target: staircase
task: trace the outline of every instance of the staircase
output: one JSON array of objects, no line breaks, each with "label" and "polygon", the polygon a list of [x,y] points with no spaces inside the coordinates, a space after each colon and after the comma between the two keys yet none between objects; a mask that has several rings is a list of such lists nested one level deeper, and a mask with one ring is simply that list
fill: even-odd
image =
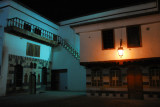
[{"label": "staircase", "polygon": [[7,27],[4,29],[10,33],[20,33],[17,35],[21,34],[24,37],[24,35],[26,35],[25,37],[27,37],[27,36],[31,38],[33,39],[31,40],[36,40],[36,39],[51,46],[55,46],[55,43],[59,45],[56,46],[61,46],[67,50],[71,55],[72,53],[72,56],[78,60],[80,59],[80,54],[67,42],[61,37],[52,33],[41,28],[28,22],[21,19],[17,17],[9,19],[8,19],[7,23]]},{"label": "staircase", "polygon": [[73,57],[79,60],[80,58],[80,54],[67,42],[61,37],[59,36],[57,36],[57,41],[59,45],[60,43],[60,45],[64,47],[62,48],[64,48],[71,54],[72,54]]}]

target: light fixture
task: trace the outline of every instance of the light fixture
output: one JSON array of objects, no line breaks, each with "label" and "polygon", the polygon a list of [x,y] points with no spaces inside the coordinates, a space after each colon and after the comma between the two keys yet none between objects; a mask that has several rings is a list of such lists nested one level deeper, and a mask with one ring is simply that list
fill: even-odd
[{"label": "light fixture", "polygon": [[122,45],[122,39],[120,39],[120,47],[118,49],[118,54],[121,58],[123,55],[124,51]]}]

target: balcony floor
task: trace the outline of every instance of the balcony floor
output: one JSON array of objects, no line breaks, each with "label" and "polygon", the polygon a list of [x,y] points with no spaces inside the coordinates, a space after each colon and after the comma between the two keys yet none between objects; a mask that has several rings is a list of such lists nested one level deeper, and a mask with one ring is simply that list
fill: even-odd
[{"label": "balcony floor", "polygon": [[44,44],[51,46],[57,46],[58,45],[56,41],[47,39],[47,38],[41,36],[32,32],[28,31],[24,29],[20,29],[20,28],[14,26],[10,27],[12,26],[8,27],[6,27],[5,30],[5,32],[18,36],[24,38],[38,42]]}]

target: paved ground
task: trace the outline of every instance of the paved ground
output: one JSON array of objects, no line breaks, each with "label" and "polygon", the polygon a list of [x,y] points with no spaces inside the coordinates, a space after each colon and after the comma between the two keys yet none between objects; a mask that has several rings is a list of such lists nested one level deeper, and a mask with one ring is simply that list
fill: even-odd
[{"label": "paved ground", "polygon": [[2,97],[0,97],[0,107],[160,107],[160,100],[138,100],[120,99],[111,99],[103,97],[89,97],[85,96],[85,93],[79,92],[45,92],[47,93],[43,93],[34,95],[21,95]]}]

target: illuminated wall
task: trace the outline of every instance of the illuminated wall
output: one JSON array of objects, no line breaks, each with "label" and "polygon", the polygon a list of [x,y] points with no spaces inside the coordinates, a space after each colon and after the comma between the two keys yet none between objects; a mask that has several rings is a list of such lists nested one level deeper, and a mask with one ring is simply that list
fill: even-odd
[{"label": "illuminated wall", "polygon": [[[17,56],[28,57],[35,59],[38,59],[47,61],[51,61],[52,53],[51,47],[40,43],[31,41],[23,38],[18,37],[17,35],[13,35],[6,33],[5,33],[4,29],[7,25],[7,19],[17,17],[28,22],[33,24],[55,34],[59,33],[58,32],[59,26],[50,21],[29,9],[28,9],[13,1],[1,1],[0,4],[0,26],[0,43],[3,44],[1,48],[0,49],[3,49],[3,53],[0,53],[3,57],[2,64],[4,65],[1,67],[0,82],[0,96],[4,96],[6,93],[6,87],[8,75],[8,59],[9,55],[13,55]],[[27,42],[32,43],[38,45],[40,45],[41,49],[40,50],[40,57],[34,57],[26,56],[26,50]]]},{"label": "illuminated wall", "polygon": [[[160,33],[159,29],[160,25],[159,21],[160,17],[160,15],[156,14],[154,15],[144,16],[135,18],[125,19],[112,21],[100,23],[93,24],[76,27],[74,28],[76,32],[80,34],[80,53],[81,57],[80,62],[89,62],[106,61],[115,60],[132,59],[149,58],[156,57],[160,57],[159,45],[160,45],[159,41],[160,39],[159,35]],[[142,47],[131,48],[127,48],[127,44],[126,27],[132,25],[141,25],[142,46]],[[100,32],[104,29],[114,29],[115,37],[115,48],[113,49],[103,50],[102,47],[102,32]],[[119,57],[118,54],[117,50],[120,45],[120,41],[122,35],[122,45],[124,49],[124,54],[122,58]]]},{"label": "illuminated wall", "polygon": [[[84,67],[79,65],[79,60],[75,59],[68,51],[61,46],[57,46],[59,47],[55,47],[53,51],[54,51],[53,56],[52,64],[52,69],[67,69],[67,84],[68,90],[75,91],[85,91],[86,89],[86,71]],[[80,44],[79,36],[75,33],[73,29],[70,28],[70,26],[61,26],[59,30],[59,35],[63,38],[75,49],[79,52],[80,46],[79,42]]]}]

